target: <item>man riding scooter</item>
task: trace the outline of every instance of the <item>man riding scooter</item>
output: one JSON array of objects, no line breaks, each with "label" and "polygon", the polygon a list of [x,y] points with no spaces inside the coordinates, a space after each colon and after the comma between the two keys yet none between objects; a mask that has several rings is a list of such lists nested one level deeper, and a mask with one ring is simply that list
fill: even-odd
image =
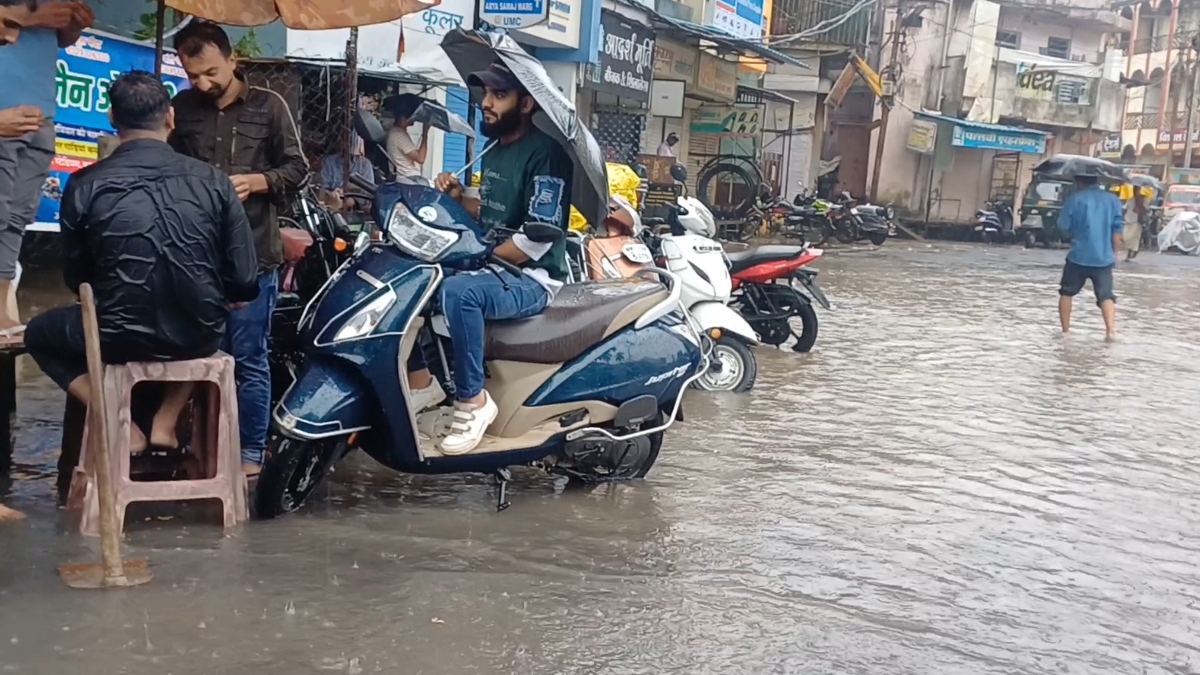
[{"label": "man riding scooter", "polygon": [[[452,426],[440,449],[446,455],[464,455],[475,449],[498,414],[498,407],[485,390],[484,356],[486,321],[523,319],[540,314],[569,276],[564,239],[552,244],[533,242],[520,231],[527,221],[568,229],[573,161],[553,139],[534,127],[532,117],[538,108],[533,98],[506,66],[498,62],[467,78],[468,85],[484,89],[482,131],[496,145],[481,156],[482,181],[479,198],[466,196],[464,187],[455,175],[444,173],[437,177],[436,187],[458,201],[489,230],[499,228],[517,232],[495,248],[494,255],[513,266],[510,270],[495,264],[478,271],[453,275],[443,285],[441,302],[453,346],[455,398]],[[409,364],[409,382],[416,412],[436,405],[446,397],[442,387],[425,366],[418,351]]]}]

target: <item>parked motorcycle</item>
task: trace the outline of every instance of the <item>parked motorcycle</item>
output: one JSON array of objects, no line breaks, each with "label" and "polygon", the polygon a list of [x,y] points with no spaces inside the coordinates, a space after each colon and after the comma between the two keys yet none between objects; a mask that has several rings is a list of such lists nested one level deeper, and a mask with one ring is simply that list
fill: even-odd
[{"label": "parked motorcycle", "polygon": [[[274,411],[274,424],[283,438],[265,462],[256,491],[258,515],[269,518],[298,508],[339,460],[357,447],[395,471],[429,474],[472,472],[493,473],[499,482],[498,509],[506,508],[507,466],[530,465],[589,481],[609,481],[643,477],[657,459],[664,433],[678,417],[685,387],[708,372],[708,340],[695,330],[680,306],[683,284],[670,272],[654,268],[638,279],[564,285],[540,316],[489,324],[485,350],[488,366],[487,389],[501,410],[480,446],[467,455],[447,456],[438,449],[452,419],[446,408],[423,412],[413,410],[406,375],[407,358],[418,344],[439,357],[429,366],[447,387],[452,380],[446,319],[442,316],[437,293],[447,275],[488,266],[516,269],[490,254],[496,244],[460,204],[426,184],[402,179],[376,189],[374,209],[387,237],[366,247],[337,271],[304,312],[299,324],[307,346],[297,377]],[[558,228],[530,223],[523,231],[532,240],[550,243],[564,236]],[[373,142],[382,143],[383,128],[367,122]]]},{"label": "parked motorcycle", "polygon": [[1011,207],[1003,202],[994,202],[988,201],[983,208],[975,212],[975,231],[984,243],[996,243],[1011,244],[1016,242],[1016,234],[1013,225],[1013,213]]},{"label": "parked motorcycle", "polygon": [[[712,214],[698,199],[687,196],[686,192],[679,197],[669,219],[663,221],[646,219],[645,237],[659,264],[680,279],[681,301],[700,329],[714,340],[713,356],[708,369],[695,383],[697,387],[710,391],[746,392],[753,388],[757,375],[757,363],[752,347],[759,345],[759,337],[748,322],[730,307],[733,286],[726,254],[720,243],[715,239],[717,228]],[[680,164],[671,169],[673,178],[682,185],[687,179],[686,169]],[[666,232],[661,233],[654,230],[666,226]]]},{"label": "parked motorcycle", "polygon": [[840,219],[835,230],[835,237],[842,243],[847,244],[866,239],[875,246],[882,246],[889,237],[894,235],[896,230],[894,223],[895,212],[892,206],[880,206],[856,200],[849,192],[843,192],[838,200],[847,211],[848,217]]},{"label": "parked motorcycle", "polygon": [[[792,337],[797,340],[791,349],[799,354],[811,351],[818,337],[818,319],[812,304],[812,298],[828,311],[833,308],[815,280],[819,271],[805,267],[822,257],[823,253],[820,249],[803,246],[764,246],[743,252],[729,254],[734,291],[734,306],[761,337],[762,342],[779,347]],[[791,318],[800,318],[801,329],[797,332],[792,323]]]},{"label": "parked motorcycle", "polygon": [[[295,199],[290,214],[279,217],[285,259],[280,271],[279,294],[272,318],[268,357],[272,386],[272,404],[277,403],[293,380],[304,351],[298,327],[301,316],[306,306],[354,251],[362,249],[370,238],[371,225],[359,224],[357,233],[341,213],[329,209],[320,202],[314,188],[305,184]],[[355,193],[351,195],[369,202],[370,195]]]}]

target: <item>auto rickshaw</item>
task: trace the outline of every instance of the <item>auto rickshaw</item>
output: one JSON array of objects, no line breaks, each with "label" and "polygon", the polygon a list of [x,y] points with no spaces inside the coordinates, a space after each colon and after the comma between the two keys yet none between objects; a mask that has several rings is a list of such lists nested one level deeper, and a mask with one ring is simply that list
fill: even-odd
[{"label": "auto rickshaw", "polygon": [[1046,246],[1069,241],[1069,236],[1058,227],[1058,217],[1066,201],[1075,190],[1075,179],[1077,175],[1095,175],[1102,186],[1110,189],[1130,185],[1130,179],[1121,168],[1109,161],[1083,156],[1062,154],[1053,156],[1034,167],[1032,181],[1026,188],[1020,211],[1021,223],[1017,230],[1018,237],[1024,240],[1026,247],[1031,247],[1040,243]]}]

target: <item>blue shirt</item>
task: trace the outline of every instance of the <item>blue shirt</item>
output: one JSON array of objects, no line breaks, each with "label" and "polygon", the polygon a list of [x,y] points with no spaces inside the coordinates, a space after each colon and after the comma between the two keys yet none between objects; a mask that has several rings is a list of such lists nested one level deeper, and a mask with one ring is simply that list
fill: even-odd
[{"label": "blue shirt", "polygon": [[0,71],[3,75],[3,83],[0,87],[0,109],[28,105],[40,108],[47,119],[53,119],[56,113],[56,91],[57,61],[59,54],[57,31],[46,28],[29,28],[22,31],[18,40],[15,44],[0,48]]},{"label": "blue shirt", "polygon": [[1071,235],[1071,247],[1066,260],[1078,265],[1088,267],[1112,267],[1115,263],[1115,253],[1113,247],[1113,236],[1122,233],[1124,226],[1123,209],[1120,199],[1112,193],[1097,186],[1092,186],[1077,192],[1068,199],[1059,217],[1059,227]]}]

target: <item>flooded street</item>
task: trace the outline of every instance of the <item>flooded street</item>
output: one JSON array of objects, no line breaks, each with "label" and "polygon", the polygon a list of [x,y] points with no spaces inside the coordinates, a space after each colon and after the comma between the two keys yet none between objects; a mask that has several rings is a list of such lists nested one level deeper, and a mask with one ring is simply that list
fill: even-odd
[{"label": "flooded street", "polygon": [[[53,571],[57,563],[98,559],[97,544],[70,532],[51,495],[62,397],[27,359],[22,365],[17,469],[6,502],[30,515],[24,523],[0,526],[0,673],[59,675],[87,670],[116,674],[477,673],[648,674],[885,673],[889,675],[1176,674],[1200,672],[1200,465],[1196,440],[1200,435],[1200,261],[1148,254],[1117,271],[1119,343],[1108,346],[1089,290],[1077,300],[1073,336],[1058,335],[1055,290],[1064,253],[891,241],[882,250],[844,254],[822,261],[820,279],[838,311],[821,312],[821,333],[812,355],[760,348],[758,385],[749,396],[688,394],[685,421],[668,433],[659,463],[643,483],[564,491],[550,478],[523,471],[511,487],[512,508],[498,515],[489,478],[402,478],[358,456],[299,514],[221,535],[218,528],[192,522],[151,522],[129,528],[129,556],[149,558],[157,576],[148,587],[107,593],[66,590]],[[65,298],[32,291],[28,299],[44,307]]]}]

